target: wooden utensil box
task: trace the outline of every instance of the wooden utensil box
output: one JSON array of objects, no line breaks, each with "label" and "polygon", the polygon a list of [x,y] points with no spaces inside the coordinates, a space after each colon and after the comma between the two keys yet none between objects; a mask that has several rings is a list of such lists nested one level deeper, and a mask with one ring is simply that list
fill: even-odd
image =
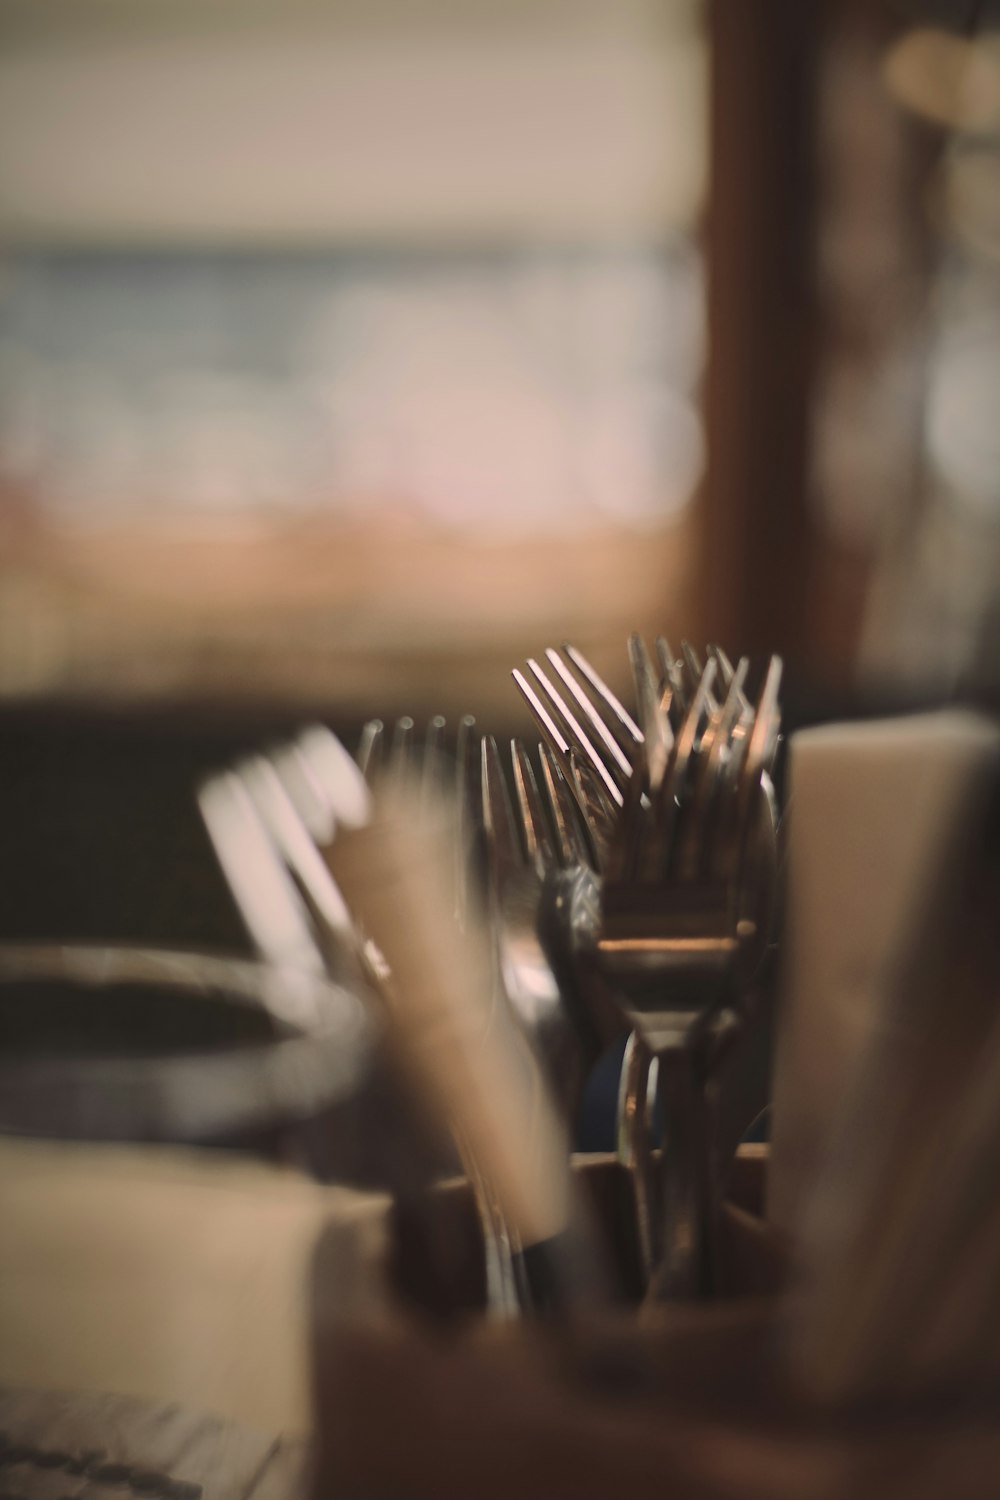
[{"label": "wooden utensil box", "polygon": [[313,1500],[378,1497],[511,1497],[546,1500],[559,1496],[672,1500],[844,1500],[1000,1496],[1000,1406],[976,1400],[945,1409],[935,1402],[833,1413],[810,1406],[787,1373],[782,1344],[790,1253],[760,1215],[767,1147],[740,1148],[721,1228],[724,1294],[713,1302],[646,1309],[628,1301],[630,1258],[622,1170],[609,1158],[577,1158],[577,1165],[623,1273],[624,1301],[578,1328],[502,1323],[483,1315],[483,1255],[472,1198],[464,1183],[439,1188],[421,1204],[398,1205],[351,1225],[333,1225],[318,1249],[313,1288],[317,1453]]}]

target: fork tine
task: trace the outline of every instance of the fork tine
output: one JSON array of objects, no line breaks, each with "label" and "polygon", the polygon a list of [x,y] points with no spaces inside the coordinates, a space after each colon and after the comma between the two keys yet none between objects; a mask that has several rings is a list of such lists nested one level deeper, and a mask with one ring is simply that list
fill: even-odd
[{"label": "fork tine", "polygon": [[655,649],[658,667],[660,671],[659,698],[661,711],[668,716],[671,728],[675,734],[687,705],[683,673],[666,638],[660,634],[655,641]]},{"label": "fork tine", "polygon": [[231,770],[208,778],[198,789],[199,808],[216,855],[234,897],[243,923],[258,953],[270,962],[322,973],[322,957],[316,945],[300,895],[282,861],[258,809],[241,777]]},{"label": "fork tine", "polygon": [[707,830],[702,839],[702,863],[706,873],[715,873],[724,879],[726,871],[724,841],[726,834],[726,811],[737,785],[736,776],[742,742],[740,731],[745,737],[747,722],[745,706],[748,702],[743,690],[749,666],[749,659],[743,656],[733,673],[717,733],[719,742],[713,744],[711,754],[712,765],[706,771],[708,790],[713,805],[707,816]]},{"label": "fork tine", "polygon": [[315,843],[321,847],[329,844],[333,839],[336,823],[332,808],[311,767],[296,744],[280,746],[271,753],[271,760],[299,817]]},{"label": "fork tine", "polygon": [[351,918],[343,897],[320,852],[301,819],[275,761],[260,755],[253,755],[239,764],[237,771],[286,866],[293,877],[307,907],[318,919],[319,931],[333,935],[338,945],[353,944]]},{"label": "fork tine", "polygon": [[354,829],[364,826],[370,818],[372,802],[370,789],[357,764],[339,740],[324,724],[314,724],[303,730],[296,741],[297,748],[328,804],[336,823]]},{"label": "fork tine", "polygon": [[617,770],[619,783],[623,786],[632,773],[633,765],[596,709],[566,665],[559,653],[550,647],[545,649],[547,658],[603,743]]},{"label": "fork tine", "polygon": [[[570,783],[574,790],[593,838],[599,861],[603,863],[620,816],[618,809],[608,802],[602,785],[594,775],[593,770],[588,761],[582,758],[576,748],[572,747],[570,751]],[[626,789],[626,795],[633,782],[641,784],[641,777],[632,777]]]},{"label": "fork tine", "polygon": [[725,700],[710,711],[710,719],[702,737],[696,762],[694,786],[688,807],[682,811],[678,849],[677,874],[680,879],[696,879],[699,867],[710,863],[713,845],[712,833],[713,811],[719,792],[719,775],[723,757],[731,747],[733,727],[739,722],[742,690],[750,662],[744,657],[733,674]]},{"label": "fork tine", "polygon": [[[736,671],[723,648],[717,644],[710,644],[708,648],[709,655],[717,660],[720,680],[724,691],[728,692],[733,680]],[[741,686],[740,693],[740,714],[744,717],[750,713],[751,705]]]},{"label": "fork tine", "polygon": [[603,760],[571,710],[536,660],[529,657],[528,666],[551,703],[568,728],[575,742],[574,748],[584,757],[603,786],[612,803],[617,807],[621,807],[624,799],[620,788],[608,770]]},{"label": "fork tine", "polygon": [[717,668],[712,658],[702,671],[675,742],[668,767],[659,787],[652,826],[655,831],[643,852],[642,871],[645,878],[654,879],[661,874],[665,864],[672,856],[678,817],[678,808],[684,796],[688,773],[702,718],[710,702],[711,689]]},{"label": "fork tine", "polygon": [[563,649],[571,662],[610,711],[612,718],[612,723],[620,727],[625,739],[623,746],[627,754],[634,751],[635,746],[642,743],[642,731],[620,701],[581,652],[569,643],[564,643]]},{"label": "fork tine", "polygon": [[562,868],[595,864],[596,858],[592,839],[581,825],[580,806],[548,745],[541,741],[538,747],[541,772],[550,811],[557,858]]},{"label": "fork tine", "polygon": [[519,740],[513,739],[511,743],[511,756],[515,790],[523,829],[527,857],[541,877],[555,865],[555,855],[547,824],[547,820],[530,760],[525,748]]},{"label": "fork tine", "polygon": [[672,758],[667,793],[674,801],[678,801],[682,795],[689,762],[694,751],[700,722],[703,714],[715,703],[711,693],[718,665],[711,659],[700,671],[696,687],[677,742],[677,754]]},{"label": "fork tine", "polygon": [[770,658],[768,669],[760,695],[740,774],[739,797],[739,809],[740,827],[744,827],[755,787],[762,773],[767,770],[776,748],[780,724],[779,693],[783,667],[782,659],[775,655]]},{"label": "fork tine", "polygon": [[716,658],[720,680],[727,692],[734,674],[734,668],[725,650],[717,643],[709,643],[707,650],[707,655]]},{"label": "fork tine", "polygon": [[569,744],[540,698],[522,672],[518,669],[514,669],[512,675],[517,686],[528,704],[537,725],[555,757],[568,773]]},{"label": "fork tine", "polygon": [[756,793],[775,749],[780,719],[778,696],[782,671],[782,660],[772,655],[756,707],[744,724],[744,734],[738,745],[727,780],[730,812],[720,815],[720,826],[716,840],[715,859],[726,878],[736,879],[753,827],[752,811]]},{"label": "fork tine", "polygon": [[468,806],[474,806],[481,800],[479,795],[479,750],[476,732],[476,718],[470,714],[465,714],[460,718],[456,733],[456,755],[457,771],[463,803]]},{"label": "fork tine", "polygon": [[745,701],[742,690],[749,667],[749,659],[743,656],[735,670],[730,673],[730,679],[724,699],[712,710],[710,724],[703,735],[699,751],[699,773],[709,784],[715,778],[721,760],[729,743],[734,728],[739,721],[741,710],[741,701]]},{"label": "fork tine", "polygon": [[640,721],[644,738],[646,774],[650,792],[655,793],[665,771],[673,741],[673,733],[666,715],[661,710],[661,696],[652,665],[644,640],[637,631],[629,636],[628,648]]},{"label": "fork tine", "polygon": [[493,867],[499,877],[524,866],[524,857],[504,777],[500,755],[495,738],[491,735],[482,737],[481,747],[482,801],[485,831],[491,847]]},{"label": "fork tine", "polygon": [[[690,683],[690,700],[697,694],[703,677],[704,667],[697,652],[691,644],[685,640],[681,646],[685,671]],[[714,693],[709,691],[707,701],[710,709],[714,709],[716,705]],[[718,664],[714,670],[718,670]]]},{"label": "fork tine", "polygon": [[363,775],[370,781],[380,771],[383,757],[385,736],[383,722],[378,719],[373,719],[364,724],[356,758],[357,763]]},{"label": "fork tine", "polygon": [[393,730],[390,754],[390,769],[394,775],[404,775],[412,770],[414,755],[414,721],[408,714],[397,718]]},{"label": "fork tine", "polygon": [[461,928],[465,927],[469,910],[470,896],[481,869],[483,814],[483,800],[480,746],[474,716],[467,714],[461,717],[457,726],[455,749],[455,781],[457,801],[458,833],[456,844],[456,918]]},{"label": "fork tine", "polygon": [[767,721],[767,727],[762,755],[763,768],[769,772],[773,769],[780,736],[781,722],[781,710],[779,698],[780,686],[783,674],[783,663],[780,657],[772,657],[758,712],[759,718],[763,708]]},{"label": "fork tine", "polygon": [[688,640],[682,640],[681,645],[682,658],[689,677],[695,685],[700,679],[703,669],[702,664],[696,650]]},{"label": "fork tine", "polygon": [[424,740],[424,753],[431,758],[440,753],[443,747],[446,728],[446,718],[438,713],[429,720]]},{"label": "fork tine", "polygon": [[676,717],[682,717],[688,709],[688,695],[684,680],[684,670],[675,655],[666,636],[657,636],[657,662],[660,667],[660,689],[661,697],[670,697],[670,706],[675,709]]},{"label": "fork tine", "polygon": [[640,860],[640,853],[647,841],[649,832],[645,825],[648,803],[645,808],[641,776],[632,776],[625,793],[625,803],[604,854],[603,871],[607,884],[630,882],[637,872]]},{"label": "fork tine", "polygon": [[443,756],[443,750],[446,727],[446,721],[443,715],[435,715],[429,721],[425,734],[422,755],[420,797],[420,808],[425,812],[435,792],[442,792],[446,786]]},{"label": "fork tine", "polygon": [[482,824],[482,797],[480,741],[474,716],[464,715],[457,726],[455,748],[455,774],[462,847],[468,854]]}]

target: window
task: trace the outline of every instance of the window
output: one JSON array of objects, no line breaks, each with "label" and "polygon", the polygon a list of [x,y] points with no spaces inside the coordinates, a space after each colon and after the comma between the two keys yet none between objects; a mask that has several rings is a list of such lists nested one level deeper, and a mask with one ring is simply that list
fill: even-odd
[{"label": "window", "polygon": [[650,3],[311,4],[189,7],[7,4],[0,81],[0,476],[7,520],[0,686],[8,691],[235,692],[335,696],[357,703],[476,706],[490,660],[509,665],[559,632],[619,644],[625,629],[683,613],[691,588],[692,511],[705,459],[699,395],[704,359],[704,279],[698,233],[705,188],[705,51],[700,7]]}]

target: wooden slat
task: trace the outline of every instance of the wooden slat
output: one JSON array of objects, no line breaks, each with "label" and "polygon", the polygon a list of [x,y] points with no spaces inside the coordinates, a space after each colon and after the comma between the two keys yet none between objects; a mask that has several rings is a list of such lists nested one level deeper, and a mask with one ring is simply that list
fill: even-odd
[{"label": "wooden slat", "polygon": [[732,649],[757,654],[777,650],[794,661],[809,649],[803,630],[807,607],[809,523],[806,506],[809,415],[815,329],[814,289],[816,58],[823,7],[794,0],[752,0],[738,5],[716,0],[711,7],[711,201],[709,219],[709,303],[710,363],[706,391],[709,461],[705,498],[704,556],[700,570],[711,631]]}]

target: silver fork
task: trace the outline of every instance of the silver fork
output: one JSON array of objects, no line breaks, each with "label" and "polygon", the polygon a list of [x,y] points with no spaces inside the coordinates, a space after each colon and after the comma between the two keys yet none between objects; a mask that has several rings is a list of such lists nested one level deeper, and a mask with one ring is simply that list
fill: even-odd
[{"label": "silver fork", "polygon": [[[509,797],[503,762],[494,737],[482,740],[482,801],[487,838],[489,911],[503,998],[541,1062],[547,1084],[564,1122],[571,1130],[578,1112],[584,1082],[604,1043],[561,960],[562,952],[552,944],[547,914],[573,889],[578,872],[593,859],[592,843],[571,792],[553,756],[544,744],[538,747],[539,777],[524,745],[512,739],[509,764],[515,800]],[[565,1244],[546,1249],[548,1264],[542,1263],[543,1284],[558,1287],[559,1295],[573,1302],[582,1297],[588,1305],[605,1294],[606,1276],[583,1205],[576,1202]],[[534,1300],[534,1288],[528,1287],[529,1300]]]},{"label": "silver fork", "polygon": [[[710,1271],[713,1186],[704,1103],[711,1053],[733,1018],[724,1001],[738,967],[748,970],[759,951],[766,903],[750,914],[740,901],[741,881],[752,890],[761,880],[755,831],[774,837],[771,809],[753,816],[775,739],[780,662],[772,661],[756,715],[744,695],[745,662],[734,669],[718,648],[712,648],[705,668],[687,644],[678,662],[662,637],[657,643],[658,674],[638,636],[629,647],[641,723],[632,737],[631,774],[605,855],[599,921],[576,929],[574,941],[583,945],[617,990],[625,1014],[651,1054],[659,1057],[659,1088],[668,1130],[657,1219],[662,1227],[658,1292],[685,1296],[706,1286]],[[620,1137],[625,1158],[642,1174],[639,1160],[648,1150],[648,1056],[635,1040],[628,1049],[620,1099]],[[577,707],[586,682],[593,710],[619,738],[629,716],[577,651],[567,647],[560,677],[567,684],[570,664],[577,671]],[[544,673],[533,672],[536,681],[562,724],[568,753],[572,728]],[[714,693],[716,675],[724,687],[721,702]]]},{"label": "silver fork", "polygon": [[[707,1290],[713,1281],[717,1167],[711,1158],[712,1131],[708,1114],[713,1055],[737,1019],[741,990],[759,960],[766,940],[757,888],[767,867],[758,843],[774,837],[769,808],[762,813],[761,776],[775,733],[780,663],[772,663],[751,727],[746,724],[741,699],[745,669],[737,669],[721,702],[711,693],[718,663],[711,657],[696,684],[659,787],[651,786],[651,804],[620,824],[620,877],[605,880],[596,952],[606,975],[616,984],[625,1014],[658,1060],[658,1090],[666,1128],[660,1189],[658,1267],[652,1286],[654,1296],[691,1296]],[[738,722],[749,732],[733,738]]]},{"label": "silver fork", "polygon": [[527,750],[515,739],[510,744],[510,765],[517,806],[511,805],[500,752],[492,735],[482,740],[482,801],[489,859],[488,897],[499,971],[506,999],[540,1056],[564,1117],[572,1123],[579,1101],[587,1067],[589,1034],[560,986],[540,930],[547,889],[557,873],[587,864],[593,855],[572,796],[559,767],[543,745],[539,750],[546,808]]},{"label": "silver fork", "polygon": [[[550,756],[558,756],[571,778],[596,849],[595,869],[604,867],[615,844],[615,830],[627,804],[642,788],[647,777],[632,774],[647,763],[647,743],[655,746],[660,756],[668,755],[672,742],[671,706],[675,716],[688,705],[683,671],[663,636],[655,644],[662,674],[657,682],[642,639],[633,634],[628,644],[641,727],[583,654],[569,643],[545,651],[549,674],[532,658],[526,663],[534,685],[517,669],[512,675],[544,735]],[[645,1282],[651,1276],[655,1255],[655,1230],[651,1188],[651,1141],[657,1064],[639,1035],[632,1032],[623,1057],[617,1106],[616,1153],[631,1180],[640,1270]],[[576,738],[580,716],[588,723],[590,753],[584,752],[591,776],[584,778]],[[612,806],[602,789],[611,776],[622,793],[621,803]],[[567,913],[565,925],[571,932],[587,926],[585,914]],[[593,752],[600,753],[607,776],[598,775]],[[592,899],[571,903],[585,912],[595,907]],[[557,690],[550,673],[560,680]]]},{"label": "silver fork", "polygon": [[[421,804],[435,791],[455,794],[458,813],[458,835],[456,843],[456,921],[464,927],[470,903],[477,900],[477,845],[484,832],[478,781],[479,745],[474,717],[465,714],[457,723],[453,762],[447,754],[447,720],[438,714],[430,719],[420,740],[412,717],[400,716],[388,731],[381,720],[371,720],[363,727],[356,760],[368,784],[376,783],[381,775],[407,776],[421,786]],[[520,1272],[517,1244],[487,1177],[481,1172],[472,1153],[459,1140],[458,1149],[474,1195],[484,1242],[488,1304],[496,1315],[507,1318],[518,1315],[530,1300]]]},{"label": "silver fork", "polygon": [[382,773],[400,774],[409,771],[420,781],[422,803],[435,791],[453,791],[457,799],[458,835],[456,846],[456,919],[464,925],[468,903],[478,893],[477,886],[482,880],[481,855],[482,824],[480,790],[479,739],[474,716],[467,714],[460,717],[455,730],[453,754],[449,752],[447,719],[437,714],[429,720],[422,739],[418,744],[415,723],[409,715],[397,718],[390,732],[379,718],[368,721],[363,727],[355,760],[369,784],[376,782]]}]

